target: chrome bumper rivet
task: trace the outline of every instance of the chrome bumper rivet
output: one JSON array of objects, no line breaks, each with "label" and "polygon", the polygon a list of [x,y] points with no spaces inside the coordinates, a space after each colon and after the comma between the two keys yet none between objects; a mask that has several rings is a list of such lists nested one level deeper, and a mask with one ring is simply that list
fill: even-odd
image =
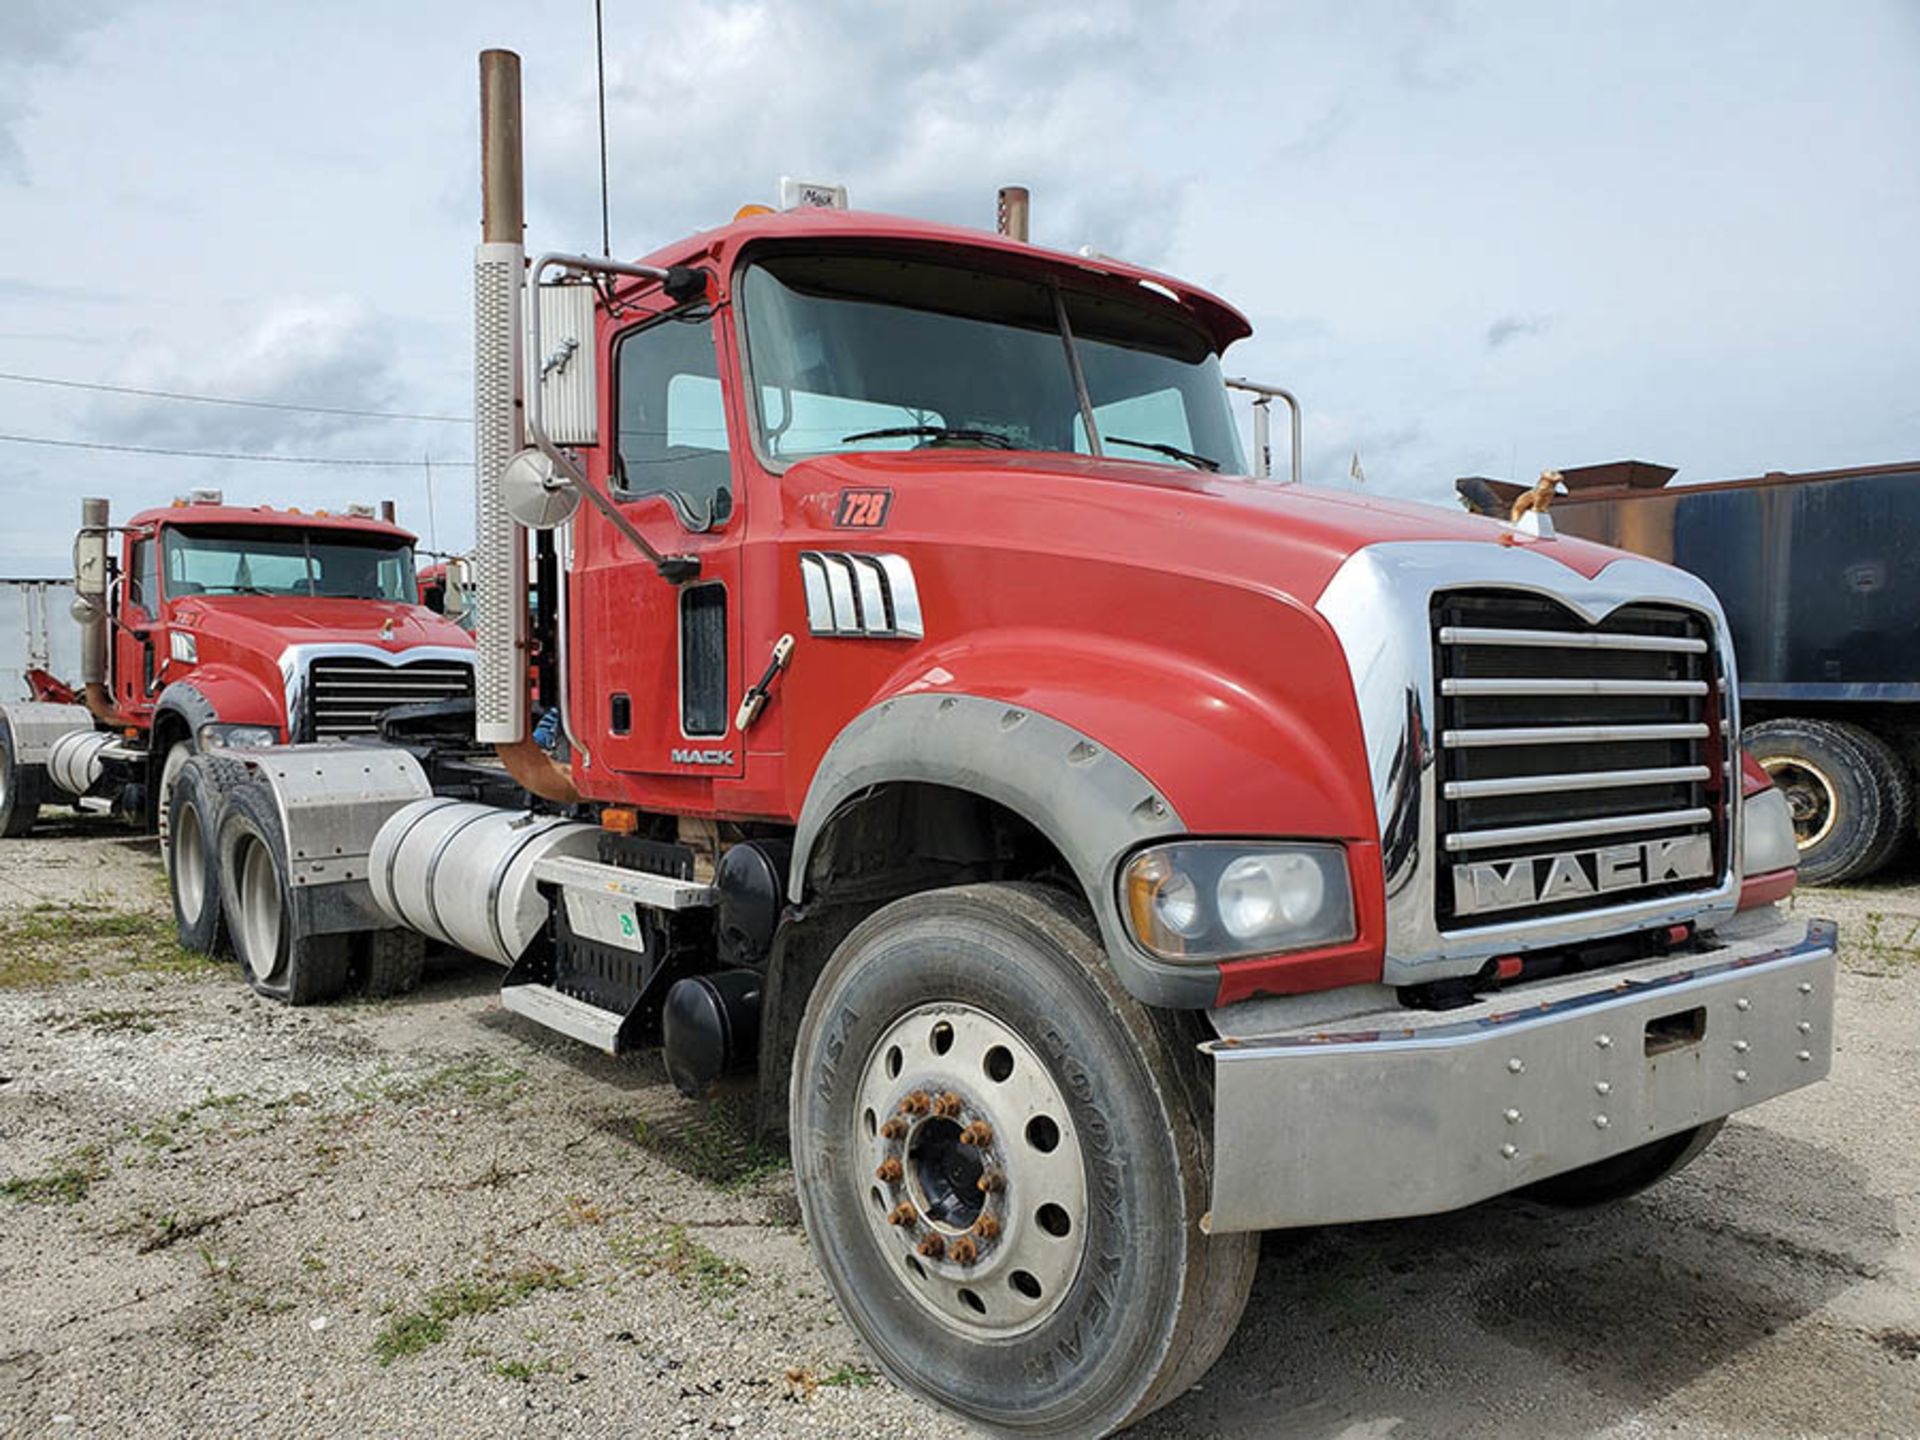
[{"label": "chrome bumper rivet", "polygon": [[1595,1038],[1596,1047],[1603,1050],[1611,1048],[1613,1042],[1611,1036],[1603,1033],[1599,1035]]},{"label": "chrome bumper rivet", "polygon": [[1798,1032],[1804,1035],[1811,1033],[1813,1028],[1811,1022],[1803,1021],[1798,1023]]},{"label": "chrome bumper rivet", "polygon": [[1798,987],[1799,992],[1803,995],[1810,995],[1814,989],[1810,982],[1801,982]]},{"label": "chrome bumper rivet", "polygon": [[1594,1118],[1594,1124],[1597,1129],[1604,1129],[1608,1128],[1610,1121],[1608,1116],[1604,1114],[1597,1114]]},{"label": "chrome bumper rivet", "polygon": [[1507,1063],[1507,1068],[1510,1073],[1519,1074],[1523,1072],[1525,1067],[1523,1061],[1517,1057],[1512,1057]]},{"label": "chrome bumper rivet", "polygon": [[1597,1094],[1604,1096],[1610,1093],[1612,1088],[1611,1082],[1604,1080],[1597,1081],[1594,1088]]},{"label": "chrome bumper rivet", "polygon": [[1511,1143],[1507,1143],[1501,1147],[1501,1152],[1504,1158],[1511,1160],[1517,1155],[1517,1146]]},{"label": "chrome bumper rivet", "polygon": [[1797,1053],[1797,1059],[1802,1062],[1810,1062],[1812,1058],[1812,1053],[1806,1050],[1802,1050]]},{"label": "chrome bumper rivet", "polygon": [[1749,1078],[1748,1073],[1745,1069],[1736,1069],[1734,1072],[1734,1078],[1737,1083],[1746,1083]]},{"label": "chrome bumper rivet", "polygon": [[1745,997],[1738,997],[1735,1002],[1736,1009],[1740,1011],[1748,1011],[1751,1007],[1751,1003],[1749,999]]},{"label": "chrome bumper rivet", "polygon": [[1734,1041],[1732,1047],[1735,1052],[1745,1054],[1750,1048],[1749,1042],[1743,1039]]},{"label": "chrome bumper rivet", "polygon": [[1504,1118],[1509,1125],[1515,1125],[1520,1124],[1523,1118],[1522,1113],[1518,1109],[1510,1108],[1504,1112]]}]

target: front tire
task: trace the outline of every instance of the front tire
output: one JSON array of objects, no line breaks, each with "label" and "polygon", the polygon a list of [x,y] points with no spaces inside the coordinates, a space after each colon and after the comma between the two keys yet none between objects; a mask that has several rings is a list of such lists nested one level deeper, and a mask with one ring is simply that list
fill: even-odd
[{"label": "front tire", "polygon": [[45,782],[41,767],[18,762],[10,722],[0,714],[0,837],[11,839],[24,837],[30,833],[45,795]]},{"label": "front tire", "polygon": [[886,1371],[899,1383],[1001,1435],[1104,1434],[1133,1422],[1182,1393],[1218,1358],[1243,1311],[1257,1259],[1257,1236],[1201,1234],[1211,1175],[1205,1076],[1183,1016],[1144,1009],[1113,980],[1084,907],[1038,886],[984,885],[930,892],[893,903],[869,918],[841,944],[812,994],[799,1036],[790,1101],[795,1173],[808,1235],[841,1307]]},{"label": "front tire", "polygon": [[220,826],[218,846],[220,888],[235,953],[250,984],[261,995],[295,1006],[323,1003],[340,996],[350,980],[350,935],[307,933],[288,881],[287,849],[278,812],[266,782],[252,777],[233,791]]},{"label": "front tire", "polygon": [[1607,1159],[1533,1184],[1523,1192],[1529,1198],[1560,1208],[1583,1208],[1607,1204],[1632,1195],[1680,1171],[1700,1155],[1718,1134],[1726,1121],[1717,1120],[1638,1147]]}]

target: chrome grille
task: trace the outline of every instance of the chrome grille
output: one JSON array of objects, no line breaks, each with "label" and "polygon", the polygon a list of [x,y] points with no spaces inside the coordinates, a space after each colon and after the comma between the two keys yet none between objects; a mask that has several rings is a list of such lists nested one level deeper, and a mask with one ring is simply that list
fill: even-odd
[{"label": "chrome grille", "polygon": [[1569,913],[1665,895],[1713,889],[1724,874],[1727,854],[1727,707],[1707,617],[1676,605],[1624,605],[1596,626],[1551,599],[1523,593],[1457,592],[1437,596],[1433,608],[1438,743],[1437,766],[1439,845],[1437,916],[1442,929]]},{"label": "chrome grille", "polygon": [[357,656],[314,659],[309,670],[307,729],[312,740],[376,734],[378,718],[387,710],[400,705],[473,698],[473,666],[460,661],[420,660],[394,666]]}]

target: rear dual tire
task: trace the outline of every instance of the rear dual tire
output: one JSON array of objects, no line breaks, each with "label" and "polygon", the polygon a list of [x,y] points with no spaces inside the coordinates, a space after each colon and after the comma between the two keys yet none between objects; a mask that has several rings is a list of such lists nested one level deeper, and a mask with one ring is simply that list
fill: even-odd
[{"label": "rear dual tire", "polygon": [[1210,1108],[1189,1017],[1142,1008],[1114,981],[1084,907],[1038,886],[982,885],[931,892],[892,903],[859,926],[837,950],[808,1002],[793,1072],[789,1111],[797,1183],[808,1235],[842,1309],[893,1379],[996,1434],[1108,1434],[1174,1399],[1203,1375],[1229,1340],[1246,1302],[1257,1259],[1257,1235],[1203,1235],[1210,1182]]},{"label": "rear dual tire", "polygon": [[216,956],[227,949],[227,924],[219,880],[218,833],[230,798],[250,777],[241,763],[214,755],[187,758],[177,769],[165,809],[166,824],[162,848],[179,943],[192,952]]},{"label": "rear dual tire", "polygon": [[351,981],[350,935],[342,934],[307,934],[291,888],[284,831],[270,789],[264,781],[250,777],[232,791],[220,823],[217,842],[218,880],[234,953],[251,987],[264,996],[294,1006],[323,1003],[342,995]]}]

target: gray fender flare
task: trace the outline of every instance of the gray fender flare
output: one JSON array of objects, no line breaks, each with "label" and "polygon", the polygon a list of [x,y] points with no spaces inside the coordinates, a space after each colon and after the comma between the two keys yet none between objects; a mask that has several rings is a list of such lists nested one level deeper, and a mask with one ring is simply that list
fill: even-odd
[{"label": "gray fender flare", "polygon": [[270,791],[287,845],[288,889],[303,934],[368,932],[393,928],[393,923],[375,902],[369,882],[372,842],[384,822],[405,805],[433,793],[424,771],[410,753],[397,747],[317,744],[229,750],[220,753],[242,762]]},{"label": "gray fender flare", "polygon": [[829,747],[813,777],[797,823],[788,897],[796,905],[805,899],[809,861],[824,827],[846,802],[869,788],[895,781],[934,784],[982,796],[1018,813],[1049,839],[1070,864],[1094,912],[1107,955],[1124,987],[1143,1003],[1188,1010],[1213,1006],[1219,977],[1213,964],[1185,968],[1154,960],[1132,941],[1119,913],[1116,877],[1122,858],[1147,839],[1186,833],[1186,827],[1167,799],[1128,761],[1065,723],[1009,702],[957,694],[911,694],[885,700],[854,717]]},{"label": "gray fender flare", "polygon": [[197,745],[200,729],[219,718],[210,700],[189,680],[174,681],[162,690],[155,708],[155,720],[162,714],[177,714],[187,723],[189,741]]}]

